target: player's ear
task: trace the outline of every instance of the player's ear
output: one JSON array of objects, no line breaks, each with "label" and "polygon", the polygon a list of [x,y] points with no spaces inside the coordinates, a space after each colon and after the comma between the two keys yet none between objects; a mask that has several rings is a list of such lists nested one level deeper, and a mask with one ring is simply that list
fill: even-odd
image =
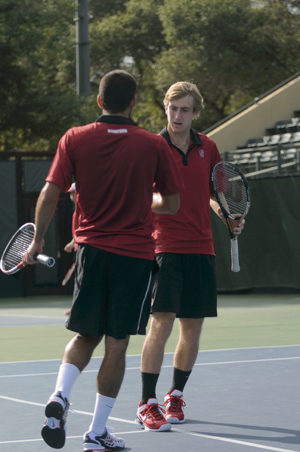
[{"label": "player's ear", "polygon": [[168,110],[168,106],[169,102],[168,104],[164,104],[164,111],[166,116],[167,116]]},{"label": "player's ear", "polygon": [[133,109],[135,107],[136,103],[136,96],[134,96],[130,103],[130,109]]},{"label": "player's ear", "polygon": [[103,108],[103,104],[100,96],[98,93],[97,100],[98,106],[102,109]]}]

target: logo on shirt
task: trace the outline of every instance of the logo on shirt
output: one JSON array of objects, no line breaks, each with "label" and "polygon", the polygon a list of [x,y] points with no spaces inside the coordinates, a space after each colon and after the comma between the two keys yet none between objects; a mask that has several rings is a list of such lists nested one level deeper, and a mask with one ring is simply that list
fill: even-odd
[{"label": "logo on shirt", "polygon": [[123,128],[124,129],[107,129],[107,132],[110,133],[117,134],[128,133],[128,130]]},{"label": "logo on shirt", "polygon": [[202,158],[204,158],[204,149],[200,149],[199,152],[199,156]]}]

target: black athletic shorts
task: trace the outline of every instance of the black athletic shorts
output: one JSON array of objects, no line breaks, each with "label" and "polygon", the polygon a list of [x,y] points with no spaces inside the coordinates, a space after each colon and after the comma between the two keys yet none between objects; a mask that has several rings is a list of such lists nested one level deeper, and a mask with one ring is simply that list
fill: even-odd
[{"label": "black athletic shorts", "polygon": [[146,327],[150,313],[151,296],[150,289],[153,261],[119,255],[89,246],[79,245],[76,254],[75,276],[72,308],[66,324],[67,328],[83,335],[96,336],[108,335],[117,339],[124,339],[127,335],[146,334]]},{"label": "black athletic shorts", "polygon": [[152,301],[152,313],[157,312],[174,312],[178,318],[196,318],[213,317],[217,316],[217,292],[216,271],[215,256],[211,255],[197,254],[191,254],[169,253],[157,253],[156,260],[160,270],[153,276]]}]

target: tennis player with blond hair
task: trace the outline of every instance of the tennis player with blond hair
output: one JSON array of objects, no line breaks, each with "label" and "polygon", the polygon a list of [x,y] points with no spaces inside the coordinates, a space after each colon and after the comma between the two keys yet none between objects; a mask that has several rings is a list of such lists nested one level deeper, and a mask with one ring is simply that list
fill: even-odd
[{"label": "tennis player with blond hair", "polygon": [[[198,354],[200,336],[204,318],[217,316],[217,289],[215,256],[210,217],[210,206],[225,223],[220,209],[213,194],[211,179],[213,168],[221,159],[218,149],[213,140],[191,128],[192,121],[197,118],[204,107],[203,98],[196,85],[184,81],[176,83],[170,87],[165,96],[164,103],[168,124],[160,133],[168,144],[184,181],[185,188],[181,193],[181,205],[177,213],[172,216],[161,214],[154,214],[156,246],[156,259],[159,269],[154,279],[152,295],[153,299],[151,326],[143,347],[141,361],[142,395],[137,412],[136,421],[149,431],[169,431],[172,423],[184,423],[184,408],[183,391],[190,375]],[[171,333],[175,317],[179,318],[180,335],[174,357],[173,380],[164,399],[164,410],[159,407],[156,395],[156,386],[163,361],[165,344]],[[244,221],[240,225],[234,224],[234,234],[239,235],[243,227]]]}]

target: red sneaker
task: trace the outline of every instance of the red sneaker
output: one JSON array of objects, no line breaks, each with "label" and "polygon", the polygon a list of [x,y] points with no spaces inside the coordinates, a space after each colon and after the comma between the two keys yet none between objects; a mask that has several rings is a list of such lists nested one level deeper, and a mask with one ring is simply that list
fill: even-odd
[{"label": "red sneaker", "polygon": [[184,417],[183,408],[186,404],[183,400],[183,396],[181,391],[177,390],[173,390],[171,394],[169,393],[165,396],[164,401],[164,406],[166,406],[164,417],[168,422],[172,424],[175,423],[184,423],[185,421]]},{"label": "red sneaker", "polygon": [[166,421],[163,415],[164,411],[158,404],[157,398],[149,398],[146,404],[141,405],[140,401],[136,417],[136,422],[144,426],[145,430],[155,432],[167,431],[171,429],[170,422]]}]

